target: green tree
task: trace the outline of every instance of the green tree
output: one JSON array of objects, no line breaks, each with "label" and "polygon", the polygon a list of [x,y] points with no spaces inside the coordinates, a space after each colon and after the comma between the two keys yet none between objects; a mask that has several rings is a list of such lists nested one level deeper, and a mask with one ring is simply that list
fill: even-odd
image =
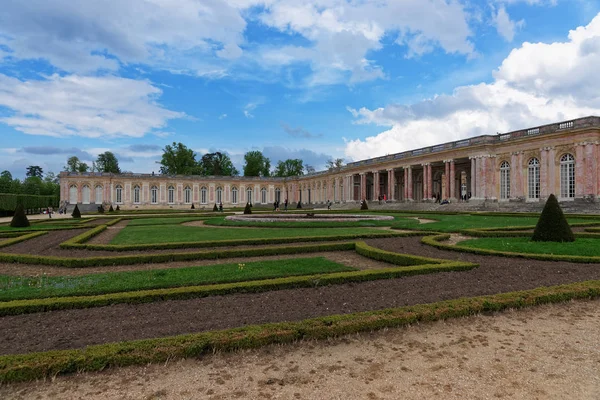
[{"label": "green tree", "polygon": [[160,170],[160,174],[175,175],[189,175],[197,172],[198,165],[197,165],[195,153],[183,144],[173,142],[173,144],[165,146],[161,160],[159,163],[161,165]]},{"label": "green tree", "polygon": [[50,171],[45,176],[43,180],[42,189],[42,195],[51,195],[60,196],[60,191],[59,178],[54,173]]},{"label": "green tree", "polygon": [[8,171],[6,170],[1,173],[0,174],[0,193],[11,193],[10,191],[12,180],[12,174]]},{"label": "green tree", "polygon": [[304,174],[304,170],[303,161],[300,159],[288,159],[284,161],[278,161],[278,162],[273,175],[278,177],[300,176]]},{"label": "green tree", "polygon": [[31,165],[26,168],[26,176],[29,177],[34,177],[43,178],[43,169],[39,166],[35,165]]},{"label": "green tree", "polygon": [[76,156],[68,157],[67,164],[64,168],[64,170],[69,172],[76,173],[81,173],[88,172],[89,168],[88,164],[81,162],[79,158]]},{"label": "green tree", "polygon": [[315,168],[314,167],[310,165],[306,165],[305,167],[306,171],[307,174],[311,174],[315,172]]},{"label": "green tree", "polygon": [[336,170],[340,170],[343,165],[344,165],[344,161],[342,158],[338,158],[336,159],[331,159],[327,161],[326,165],[327,169],[332,170],[332,169]]},{"label": "green tree", "polygon": [[32,176],[25,179],[22,184],[22,193],[29,195],[38,195],[42,194],[42,190],[43,184],[42,179],[36,176]]},{"label": "green tree", "polygon": [[234,166],[228,155],[217,151],[213,153],[208,153],[203,155],[199,163],[200,174],[206,176],[235,176],[239,174],[239,171]]},{"label": "green tree", "polygon": [[259,176],[266,177],[270,176],[270,159],[266,157],[259,151],[248,151],[244,156],[245,164],[243,170],[244,176]]},{"label": "green tree", "polygon": [[118,160],[114,154],[110,151],[106,151],[105,153],[99,154],[97,159],[95,162],[95,168],[98,172],[107,173],[113,173],[117,174],[121,172],[119,165]]}]

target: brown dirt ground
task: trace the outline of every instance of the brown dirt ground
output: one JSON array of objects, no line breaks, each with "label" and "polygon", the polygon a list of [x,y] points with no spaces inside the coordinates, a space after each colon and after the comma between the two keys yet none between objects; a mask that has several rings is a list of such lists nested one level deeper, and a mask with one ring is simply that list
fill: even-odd
[{"label": "brown dirt ground", "polygon": [[597,328],[600,317],[600,300],[550,305],[492,315],[481,315],[345,337],[318,342],[310,341],[284,346],[274,346],[234,353],[223,353],[165,364],[134,367],[57,378],[52,381],[26,383],[0,387],[0,399],[171,399],[341,399],[345,400],[364,399],[565,399],[597,400],[600,396],[600,332]]}]

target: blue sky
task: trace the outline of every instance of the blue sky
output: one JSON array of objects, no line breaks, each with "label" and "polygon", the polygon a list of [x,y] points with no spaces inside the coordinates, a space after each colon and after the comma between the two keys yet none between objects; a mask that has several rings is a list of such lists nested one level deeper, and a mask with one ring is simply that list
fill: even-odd
[{"label": "blue sky", "polygon": [[103,0],[74,2],[70,0],[3,0],[0,14],[0,169],[22,178],[28,165],[41,165],[45,171],[59,172],[72,154],[91,164],[98,154],[108,150],[117,154],[123,171],[156,172],[163,147],[173,142],[182,142],[200,155],[217,150],[227,152],[241,171],[245,151],[260,150],[275,164],[279,159],[298,158],[320,170],[329,158],[342,158],[348,162],[477,135],[502,132],[589,115],[600,115],[600,79],[596,78],[600,57],[600,1],[587,0],[327,0],[313,1],[291,0]]}]

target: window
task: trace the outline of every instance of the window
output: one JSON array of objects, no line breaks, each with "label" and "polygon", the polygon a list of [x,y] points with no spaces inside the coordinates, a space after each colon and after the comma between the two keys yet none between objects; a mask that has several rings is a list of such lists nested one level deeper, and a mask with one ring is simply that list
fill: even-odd
[{"label": "window", "polygon": [[238,202],[238,189],[235,187],[234,186],[231,190],[231,194],[232,204],[237,204]]},{"label": "window", "polygon": [[69,203],[71,204],[75,204],[79,201],[78,200],[77,186],[73,185],[69,187]]},{"label": "window", "polygon": [[122,204],[122,199],[123,201],[122,195],[123,189],[121,185],[117,185],[115,189],[116,195],[115,194],[117,204]]},{"label": "window", "polygon": [[188,186],[187,185],[184,189],[184,199],[186,204],[190,204],[192,201],[192,189]]},{"label": "window", "polygon": [[247,193],[246,191],[247,197],[247,201],[248,203],[252,203],[253,199],[252,194],[253,196],[253,190],[251,189],[247,189]]},{"label": "window", "polygon": [[151,203],[153,204],[157,204],[158,202],[158,187],[154,186],[151,189]]},{"label": "window", "polygon": [[135,187],[134,185],[133,196],[133,200],[134,204],[139,204],[140,202],[140,188],[137,184]]},{"label": "window", "polygon": [[275,191],[275,201],[280,202],[281,202],[281,190],[280,188],[276,188]]},{"label": "window", "polygon": [[216,203],[218,204],[222,203],[222,197],[223,191],[221,187],[217,187],[216,190]]},{"label": "window", "polygon": [[510,165],[507,161],[503,161],[500,167],[500,195],[501,199],[508,199],[510,196]]},{"label": "window", "polygon": [[575,198],[575,161],[574,157],[570,154],[566,154],[561,157],[560,162],[560,188],[561,198]]},{"label": "window", "polygon": [[540,199],[540,164],[538,158],[532,158],[528,164],[528,198],[533,199]]},{"label": "window", "polygon": [[267,202],[267,192],[266,188],[262,188],[261,191],[261,202],[262,204],[266,204]]},{"label": "window", "polygon": [[98,204],[102,204],[103,202],[103,190],[102,186],[96,186],[95,189],[95,203]]},{"label": "window", "polygon": [[201,196],[200,203],[203,204],[207,204],[207,189],[206,187],[202,187],[200,193],[201,191]]},{"label": "window", "polygon": [[327,184],[328,183],[324,182],[323,181],[322,185],[321,202],[328,200],[325,198],[327,197],[326,192],[327,188]]},{"label": "window", "polygon": [[173,186],[169,186],[168,189],[168,202],[169,204],[173,204],[175,201],[175,190]]},{"label": "window", "polygon": [[84,185],[82,189],[82,203],[85,204],[89,204],[90,202],[90,193],[91,191],[89,186],[88,185]]}]

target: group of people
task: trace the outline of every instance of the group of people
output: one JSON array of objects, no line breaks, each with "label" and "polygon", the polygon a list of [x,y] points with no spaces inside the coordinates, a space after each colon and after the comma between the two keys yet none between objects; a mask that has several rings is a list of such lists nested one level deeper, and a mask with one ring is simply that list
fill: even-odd
[{"label": "group of people", "polygon": [[[277,200],[273,203],[274,207],[273,211],[280,211],[280,202]],[[285,199],[284,204],[284,211],[287,211],[288,209],[288,201],[289,200]]]},{"label": "group of people", "polygon": [[383,203],[382,202],[382,200],[385,204],[387,201],[387,199],[386,194],[381,194],[383,195],[379,195],[378,198],[379,204]]}]

